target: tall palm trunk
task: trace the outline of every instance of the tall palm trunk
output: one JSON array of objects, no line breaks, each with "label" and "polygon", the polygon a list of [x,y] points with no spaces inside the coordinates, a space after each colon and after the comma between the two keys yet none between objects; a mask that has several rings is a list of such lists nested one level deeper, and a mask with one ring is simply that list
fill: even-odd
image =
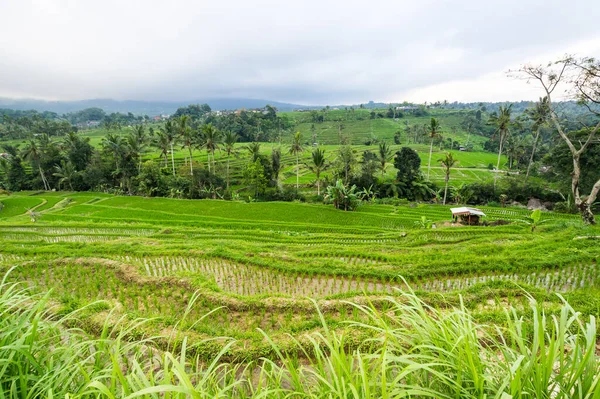
[{"label": "tall palm trunk", "polygon": [[532,151],[527,169],[525,180],[525,184],[527,182],[530,171],[533,161],[535,153],[538,140],[539,140],[540,130],[538,129],[535,137],[534,140]]},{"label": "tall palm trunk", "polygon": [[501,156],[503,148],[504,140],[505,136],[503,132],[500,132],[500,139],[498,156],[497,161],[497,165],[496,169],[499,170],[500,160],[501,162]]},{"label": "tall palm trunk", "polygon": [[211,169],[210,156],[210,151],[207,147],[207,165],[209,173],[210,173]]},{"label": "tall palm trunk", "polygon": [[189,145],[188,146],[189,153],[190,155],[190,175],[193,176],[193,156],[192,154],[193,152],[191,144]]},{"label": "tall palm trunk", "polygon": [[430,149],[428,165],[428,171],[427,178],[429,181],[430,177],[431,159],[432,158],[433,140],[434,140],[433,137],[431,138]]},{"label": "tall palm trunk", "polygon": [[230,154],[228,154],[227,157],[227,174],[226,172],[227,178],[227,190],[229,190],[230,184]]},{"label": "tall palm trunk", "polygon": [[173,176],[175,176],[175,172],[174,157],[173,142],[170,143],[171,148],[171,152],[172,166],[172,170]]},{"label": "tall palm trunk", "polygon": [[317,184],[318,196],[320,196],[320,172],[318,169],[316,174],[317,176]]},{"label": "tall palm trunk", "polygon": [[447,194],[449,179],[449,173],[446,173],[445,180],[445,185],[443,201],[443,205],[445,205],[446,204]]},{"label": "tall palm trunk", "polygon": [[46,179],[40,164],[38,162],[38,165],[40,176],[44,185],[44,189],[47,191],[51,190],[50,189],[49,185]]},{"label": "tall palm trunk", "polygon": [[299,186],[299,156],[297,152],[296,154],[296,161],[297,159],[296,168],[296,175],[297,179],[296,186],[296,192],[298,192]]}]

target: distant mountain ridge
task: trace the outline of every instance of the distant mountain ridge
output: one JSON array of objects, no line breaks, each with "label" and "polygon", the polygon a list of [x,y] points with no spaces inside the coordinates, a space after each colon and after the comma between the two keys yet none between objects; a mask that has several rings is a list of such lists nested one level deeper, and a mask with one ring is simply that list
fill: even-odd
[{"label": "distant mountain ridge", "polygon": [[39,112],[48,111],[62,114],[79,111],[88,108],[96,107],[102,109],[107,113],[119,112],[124,113],[130,112],[137,115],[145,115],[152,116],[164,114],[173,114],[178,108],[194,104],[202,104],[207,103],[214,110],[221,110],[261,108],[268,104],[277,108],[281,111],[289,111],[300,108],[306,109],[314,107],[259,99],[241,98],[213,98],[184,101],[151,101],[100,99],[94,99],[74,101],[50,101],[35,99],[22,99],[0,98],[0,108],[6,108],[16,110],[35,110]]}]

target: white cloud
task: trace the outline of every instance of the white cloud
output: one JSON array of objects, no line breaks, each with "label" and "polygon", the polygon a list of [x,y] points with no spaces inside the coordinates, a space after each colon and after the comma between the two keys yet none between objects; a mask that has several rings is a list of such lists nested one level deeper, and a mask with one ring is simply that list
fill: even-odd
[{"label": "white cloud", "polygon": [[0,96],[76,99],[107,97],[119,99],[190,100],[211,97],[241,96],[314,104],[360,102],[370,100],[456,100],[469,101],[532,98],[538,95],[504,77],[504,69],[548,55],[576,52],[586,55],[600,55],[600,28],[595,17],[600,11],[600,2],[572,0],[566,8],[562,0],[534,1],[385,1],[315,1],[287,2],[263,0],[248,1],[122,1],[26,0],[0,3]]}]

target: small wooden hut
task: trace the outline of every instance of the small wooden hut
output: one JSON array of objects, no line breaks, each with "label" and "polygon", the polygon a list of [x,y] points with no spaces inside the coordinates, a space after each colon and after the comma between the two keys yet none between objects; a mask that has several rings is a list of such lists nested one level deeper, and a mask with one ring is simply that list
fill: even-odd
[{"label": "small wooden hut", "polygon": [[451,208],[452,215],[455,222],[459,220],[461,224],[472,225],[479,225],[480,218],[486,216],[480,209],[467,207],[460,207],[456,208]]}]

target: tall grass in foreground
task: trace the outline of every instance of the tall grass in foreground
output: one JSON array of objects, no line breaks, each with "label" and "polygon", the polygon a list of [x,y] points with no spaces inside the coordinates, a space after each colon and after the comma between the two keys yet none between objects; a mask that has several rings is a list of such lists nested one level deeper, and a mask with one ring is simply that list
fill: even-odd
[{"label": "tall grass in foreground", "polygon": [[[370,306],[355,306],[367,316],[367,322],[355,324],[355,328],[371,330],[373,338],[353,350],[347,349],[353,337],[329,329],[323,319],[321,332],[305,337],[302,346],[298,340],[298,356],[282,352],[273,344],[278,359],[240,365],[223,364],[218,355],[208,364],[189,358],[187,340],[177,338],[177,354],[154,349],[152,338],[131,340],[132,326],[108,313],[103,329],[93,338],[78,329],[66,327],[76,322],[77,313],[59,317],[49,311],[50,304],[47,297],[33,296],[5,279],[0,284],[0,398],[63,398],[96,397],[201,398],[557,398],[600,398],[600,360],[597,351],[597,326],[593,317],[585,321],[565,302],[557,316],[546,316],[541,306],[533,301],[525,320],[513,310],[507,310],[505,328],[478,325],[464,307],[440,310],[430,308],[410,291],[395,299],[390,298],[385,312]],[[184,331],[171,336],[184,337]],[[223,354],[230,344],[223,344]]]}]

